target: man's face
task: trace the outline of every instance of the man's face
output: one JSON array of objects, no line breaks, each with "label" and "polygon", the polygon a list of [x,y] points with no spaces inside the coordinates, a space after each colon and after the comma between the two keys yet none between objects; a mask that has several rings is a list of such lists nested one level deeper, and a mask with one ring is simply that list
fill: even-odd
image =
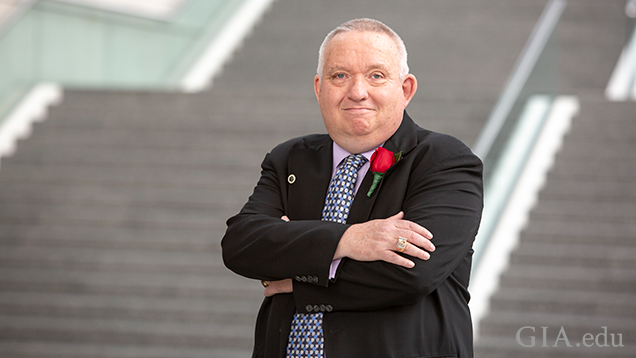
[{"label": "man's face", "polygon": [[351,153],[360,153],[371,149],[383,143],[398,129],[403,116],[403,112],[416,90],[417,84],[414,76],[408,75],[402,80],[400,79],[397,47],[393,40],[385,34],[353,31],[338,34],[327,45],[324,55],[323,79],[316,76],[314,85],[316,94],[327,131],[336,143]]}]

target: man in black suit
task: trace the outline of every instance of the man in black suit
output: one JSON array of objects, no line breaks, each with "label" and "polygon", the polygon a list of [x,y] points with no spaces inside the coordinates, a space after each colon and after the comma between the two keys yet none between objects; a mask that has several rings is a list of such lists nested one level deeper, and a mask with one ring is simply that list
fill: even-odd
[{"label": "man in black suit", "polygon": [[[290,140],[275,147],[263,160],[261,178],[241,212],[228,220],[228,228],[222,243],[224,261],[227,267],[242,276],[262,280],[266,297],[258,314],[253,357],[295,357],[299,318],[320,317],[311,338],[317,335],[320,348],[309,355],[332,358],[373,357],[472,357],[472,326],[467,303],[473,241],[478,229],[482,208],[482,162],[458,139],[419,128],[404,111],[417,89],[416,77],[408,73],[404,44],[397,34],[379,21],[358,18],[339,26],[326,37],[320,49],[318,71],[313,84],[328,135],[311,135]],[[356,169],[359,180],[355,180],[354,198],[343,223],[326,220],[323,211],[330,183],[341,164],[340,160],[350,154],[360,154],[371,161]]]}]

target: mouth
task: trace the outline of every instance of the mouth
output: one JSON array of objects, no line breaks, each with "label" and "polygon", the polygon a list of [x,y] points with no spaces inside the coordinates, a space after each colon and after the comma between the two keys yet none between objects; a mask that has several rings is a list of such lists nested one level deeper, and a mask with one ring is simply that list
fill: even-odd
[{"label": "mouth", "polygon": [[350,113],[364,113],[369,112],[374,110],[372,108],[358,107],[350,107],[348,108],[344,108],[343,110]]}]

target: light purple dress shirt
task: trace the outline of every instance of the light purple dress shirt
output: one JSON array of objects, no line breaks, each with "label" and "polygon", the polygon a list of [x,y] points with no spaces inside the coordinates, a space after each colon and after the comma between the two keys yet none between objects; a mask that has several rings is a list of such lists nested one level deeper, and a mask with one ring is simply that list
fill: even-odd
[{"label": "light purple dress shirt", "polygon": [[[347,151],[334,142],[333,143],[333,154],[332,175],[331,177],[332,181],[340,164],[345,158],[351,154]],[[354,195],[356,194],[362,182],[364,177],[370,168],[370,163],[371,157],[376,148],[375,148],[361,154],[368,159],[367,160],[364,165],[362,165],[358,171],[358,178],[356,181],[354,191]],[[332,279],[334,278],[341,259],[333,260],[330,267],[330,273],[329,278]]]}]

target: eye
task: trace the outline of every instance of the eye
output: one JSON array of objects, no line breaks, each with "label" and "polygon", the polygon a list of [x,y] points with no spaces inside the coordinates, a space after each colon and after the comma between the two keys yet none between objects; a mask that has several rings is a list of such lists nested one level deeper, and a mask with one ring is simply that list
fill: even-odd
[{"label": "eye", "polygon": [[345,74],[343,73],[337,73],[332,76],[335,79],[343,79],[345,78]]},{"label": "eye", "polygon": [[382,74],[378,73],[373,73],[371,77],[374,79],[378,80],[383,78],[384,76]]}]

